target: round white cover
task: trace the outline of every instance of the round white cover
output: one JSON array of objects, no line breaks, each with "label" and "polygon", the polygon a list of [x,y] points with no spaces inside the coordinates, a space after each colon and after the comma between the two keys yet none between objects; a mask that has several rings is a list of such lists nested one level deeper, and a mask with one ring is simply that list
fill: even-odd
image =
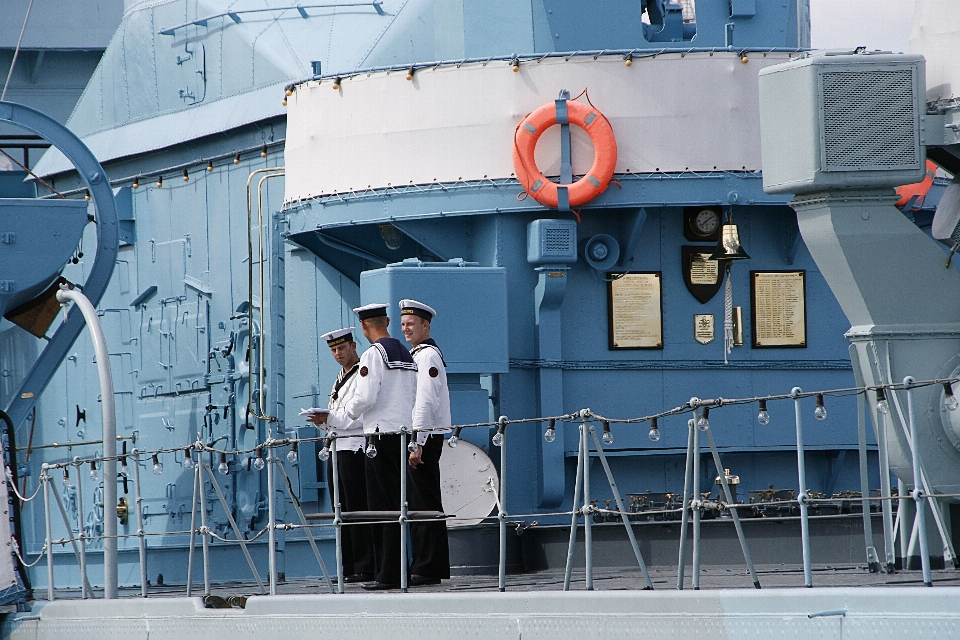
[{"label": "round white cover", "polygon": [[447,521],[448,527],[464,526],[477,524],[494,510],[499,489],[499,479],[493,463],[483,450],[469,442],[460,440],[455,448],[448,447],[445,439],[443,452],[440,461],[442,500],[445,512],[458,516]]}]

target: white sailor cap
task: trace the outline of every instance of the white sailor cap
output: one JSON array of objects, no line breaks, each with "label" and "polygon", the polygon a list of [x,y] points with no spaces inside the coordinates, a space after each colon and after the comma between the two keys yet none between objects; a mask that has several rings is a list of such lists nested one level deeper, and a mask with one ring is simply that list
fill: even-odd
[{"label": "white sailor cap", "polygon": [[390,304],[380,303],[373,303],[352,309],[356,314],[357,312],[360,321],[375,317],[382,316],[387,316],[387,310]]},{"label": "white sailor cap", "polygon": [[436,311],[431,307],[418,301],[410,299],[404,299],[399,302],[401,316],[406,315],[414,315],[422,318],[428,321],[432,320],[436,315]]},{"label": "white sailor cap", "polygon": [[338,329],[324,334],[320,337],[327,342],[328,347],[333,347],[348,342],[354,342],[352,333],[355,327],[350,327]]}]

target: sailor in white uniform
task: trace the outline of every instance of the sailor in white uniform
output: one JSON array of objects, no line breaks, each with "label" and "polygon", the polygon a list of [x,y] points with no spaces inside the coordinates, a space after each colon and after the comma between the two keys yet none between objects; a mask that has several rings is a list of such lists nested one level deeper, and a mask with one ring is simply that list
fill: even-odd
[{"label": "sailor in white uniform", "polygon": [[[331,391],[328,407],[336,417],[329,421],[331,426],[335,423],[342,425],[334,431],[338,437],[336,441],[339,493],[341,508],[345,512],[366,511],[367,507],[363,424],[361,420],[351,420],[345,416],[345,407],[356,391],[360,360],[353,334],[354,326],[329,332],[320,337],[327,342],[333,357],[342,367]],[[344,526],[342,540],[342,554],[344,583],[363,582],[373,580],[374,560],[373,533],[370,524]],[[333,465],[327,463],[328,485],[332,501],[333,491]]]},{"label": "sailor in white uniform", "polygon": [[[443,511],[439,461],[443,451],[444,433],[451,431],[451,414],[445,362],[438,346],[430,336],[430,325],[437,312],[433,308],[415,300],[400,300],[401,318],[401,331],[412,346],[411,353],[417,365],[417,388],[412,423],[417,436],[418,449],[409,455],[408,488],[408,502],[410,510]],[[442,520],[437,522],[420,522],[411,524],[411,534],[413,562],[409,582],[411,586],[436,584],[450,576],[449,552],[446,522]]]},{"label": "sailor in white uniform", "polygon": [[[403,445],[399,428],[410,425],[416,390],[416,366],[409,352],[399,340],[390,337],[388,331],[387,304],[372,304],[353,309],[360,319],[362,331],[371,345],[360,357],[356,390],[344,407],[343,418],[330,413],[330,425],[335,428],[343,427],[345,419],[362,420],[365,436],[375,448],[376,454],[368,446],[368,459],[366,463],[367,499],[368,509],[378,511],[400,511],[400,461],[399,450]],[[375,560],[374,581],[362,584],[364,589],[375,590],[395,588],[400,584],[400,528],[399,524],[373,524]]]}]

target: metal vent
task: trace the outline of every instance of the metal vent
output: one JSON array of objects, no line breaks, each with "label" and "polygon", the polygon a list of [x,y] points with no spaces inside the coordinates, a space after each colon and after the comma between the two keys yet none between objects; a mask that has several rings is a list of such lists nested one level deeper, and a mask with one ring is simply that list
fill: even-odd
[{"label": "metal vent", "polygon": [[918,134],[916,123],[913,70],[840,71],[822,73],[823,171],[864,170],[886,170],[916,167],[920,161]]},{"label": "metal vent", "polygon": [[571,238],[572,234],[570,229],[566,228],[548,228],[544,230],[543,241],[543,254],[545,257],[558,256],[567,256],[570,252],[572,243]]}]

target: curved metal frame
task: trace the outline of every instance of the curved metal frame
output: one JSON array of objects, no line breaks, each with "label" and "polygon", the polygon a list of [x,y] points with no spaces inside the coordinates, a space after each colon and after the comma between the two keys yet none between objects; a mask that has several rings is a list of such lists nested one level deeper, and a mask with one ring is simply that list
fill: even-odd
[{"label": "curved metal frame", "polygon": [[[0,101],[0,120],[30,131],[44,138],[57,148],[72,162],[89,191],[96,210],[97,251],[89,275],[82,290],[93,306],[98,304],[106,290],[113,272],[118,251],[118,218],[113,192],[100,163],[84,143],[63,125],[39,111],[16,103]],[[86,324],[81,313],[68,316],[54,334],[26,377],[6,410],[15,426],[23,422]],[[106,515],[105,520],[104,555],[117,558],[117,519]],[[104,480],[116,476],[116,441],[108,442],[104,440]],[[117,577],[115,561],[112,572],[105,571],[104,588],[106,598],[117,598]],[[116,483],[104,481],[104,504],[111,506],[116,505]]]}]

